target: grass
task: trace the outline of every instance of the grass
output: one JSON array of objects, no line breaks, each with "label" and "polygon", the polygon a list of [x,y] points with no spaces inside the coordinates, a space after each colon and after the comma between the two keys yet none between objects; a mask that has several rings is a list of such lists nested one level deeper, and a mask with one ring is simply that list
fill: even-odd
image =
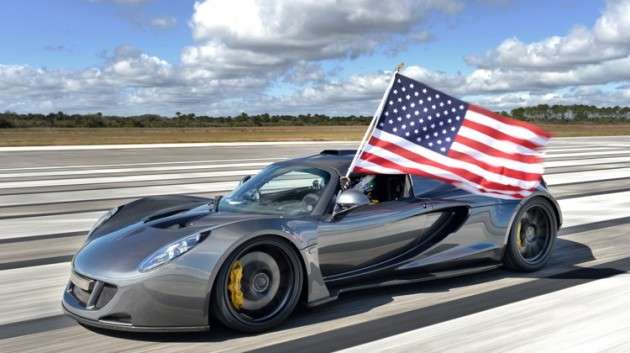
[{"label": "grass", "polygon": [[[110,144],[163,143],[208,142],[261,141],[296,141],[313,140],[317,141],[338,140],[361,140],[367,126],[294,126],[292,127],[234,127],[212,128],[54,128],[38,128],[0,129],[0,146],[59,145]],[[569,124],[555,123],[543,123],[538,125],[553,133],[555,137],[586,136],[630,135],[630,123],[573,123]]]}]

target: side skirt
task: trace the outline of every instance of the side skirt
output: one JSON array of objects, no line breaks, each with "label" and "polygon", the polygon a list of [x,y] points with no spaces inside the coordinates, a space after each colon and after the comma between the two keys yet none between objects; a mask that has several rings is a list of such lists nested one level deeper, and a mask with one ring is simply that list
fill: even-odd
[{"label": "side skirt", "polygon": [[502,263],[492,263],[473,267],[440,271],[440,272],[409,274],[397,279],[382,281],[371,281],[366,283],[334,288],[330,288],[330,297],[324,298],[315,302],[308,303],[307,307],[314,307],[336,300],[340,294],[348,292],[363,290],[367,289],[401,285],[424,282],[441,279],[446,279],[489,271],[495,269],[502,267]]}]

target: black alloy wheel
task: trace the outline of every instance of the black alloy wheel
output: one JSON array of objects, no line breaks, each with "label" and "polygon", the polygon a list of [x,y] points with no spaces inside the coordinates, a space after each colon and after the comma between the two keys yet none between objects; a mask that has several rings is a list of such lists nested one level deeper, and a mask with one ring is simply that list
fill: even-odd
[{"label": "black alloy wheel", "polygon": [[545,266],[549,259],[557,234],[557,222],[553,208],[547,200],[540,198],[534,198],[521,207],[512,225],[504,259],[504,264],[508,267],[514,270],[526,272],[536,271]]},{"label": "black alloy wheel", "polygon": [[271,237],[261,237],[246,243],[237,249],[227,260],[221,270],[214,286],[212,304],[212,313],[221,323],[230,328],[244,332],[258,332],[267,330],[277,325],[283,321],[291,314],[299,300],[303,281],[303,274],[299,256],[287,241],[279,238]]}]

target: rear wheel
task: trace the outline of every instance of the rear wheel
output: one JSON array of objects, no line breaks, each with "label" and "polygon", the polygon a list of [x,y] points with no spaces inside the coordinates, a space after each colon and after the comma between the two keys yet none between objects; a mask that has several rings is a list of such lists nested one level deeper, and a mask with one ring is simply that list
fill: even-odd
[{"label": "rear wheel", "polygon": [[213,292],[213,297],[211,305],[213,314],[221,323],[230,328],[245,332],[258,332],[270,329],[283,321],[291,314],[299,300],[303,281],[303,274],[299,256],[287,242],[279,238],[267,237],[261,237],[244,244],[233,253],[224,264],[218,276]]},{"label": "rear wheel", "polygon": [[557,222],[553,208],[547,201],[541,198],[534,198],[526,203],[519,211],[513,223],[504,259],[504,264],[509,268],[518,271],[529,272],[536,271],[544,267],[548,261],[557,235]]}]

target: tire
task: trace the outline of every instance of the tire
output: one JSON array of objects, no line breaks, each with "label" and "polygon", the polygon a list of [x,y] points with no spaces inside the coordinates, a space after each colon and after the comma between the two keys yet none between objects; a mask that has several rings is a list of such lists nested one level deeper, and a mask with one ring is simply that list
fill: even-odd
[{"label": "tire", "polygon": [[[225,326],[238,331],[249,333],[266,331],[280,324],[292,313],[300,299],[304,277],[300,256],[288,242],[283,239],[274,237],[260,237],[252,240],[242,245],[233,252],[224,263],[216,279],[210,305],[211,315]],[[234,275],[234,269],[242,274],[242,278]],[[239,292],[243,295],[234,297],[234,292]],[[235,291],[235,283],[238,283],[239,290]]]},{"label": "tire", "polygon": [[558,224],[553,207],[548,201],[542,198],[533,198],[521,207],[514,220],[510,233],[508,243],[506,247],[503,262],[506,267],[513,270],[521,272],[533,272],[541,269],[548,263],[557,236]]}]

